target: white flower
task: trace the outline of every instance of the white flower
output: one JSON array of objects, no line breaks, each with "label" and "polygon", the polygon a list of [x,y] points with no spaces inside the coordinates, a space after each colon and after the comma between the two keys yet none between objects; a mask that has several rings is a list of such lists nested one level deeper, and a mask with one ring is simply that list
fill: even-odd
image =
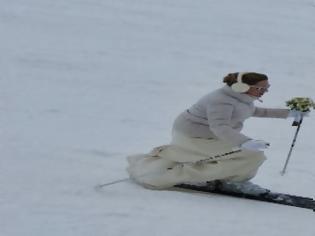
[{"label": "white flower", "polygon": [[311,108],[315,109],[315,105],[314,101],[310,98],[304,97],[296,97],[286,102],[286,104],[291,110],[295,110],[305,112],[309,112]]}]

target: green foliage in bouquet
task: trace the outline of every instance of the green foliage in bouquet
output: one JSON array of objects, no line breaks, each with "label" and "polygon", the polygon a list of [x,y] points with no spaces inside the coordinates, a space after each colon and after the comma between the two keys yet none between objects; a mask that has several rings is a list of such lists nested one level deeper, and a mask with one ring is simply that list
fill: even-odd
[{"label": "green foliage in bouquet", "polygon": [[310,98],[304,97],[296,97],[286,102],[286,105],[292,110],[296,110],[304,112],[309,112],[311,108],[315,109],[315,105],[314,101]]}]

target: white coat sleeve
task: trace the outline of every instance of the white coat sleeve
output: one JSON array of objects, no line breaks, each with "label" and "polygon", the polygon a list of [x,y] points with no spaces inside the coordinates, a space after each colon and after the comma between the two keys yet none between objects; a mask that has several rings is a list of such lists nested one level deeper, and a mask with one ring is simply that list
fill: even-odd
[{"label": "white coat sleeve", "polygon": [[253,115],[254,117],[271,118],[282,118],[284,119],[288,117],[289,111],[288,109],[276,109],[269,108],[255,107],[255,110]]}]

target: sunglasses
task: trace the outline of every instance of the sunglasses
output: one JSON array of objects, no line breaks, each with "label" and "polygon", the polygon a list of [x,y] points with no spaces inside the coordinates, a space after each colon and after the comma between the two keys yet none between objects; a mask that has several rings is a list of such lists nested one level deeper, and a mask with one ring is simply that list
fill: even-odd
[{"label": "sunglasses", "polygon": [[270,87],[271,86],[265,87],[251,86],[249,86],[255,89],[259,92],[268,92]]}]

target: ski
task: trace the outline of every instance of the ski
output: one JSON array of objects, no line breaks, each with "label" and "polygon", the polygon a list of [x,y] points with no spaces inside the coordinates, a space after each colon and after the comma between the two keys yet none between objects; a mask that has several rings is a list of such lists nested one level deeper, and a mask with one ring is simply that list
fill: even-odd
[{"label": "ski", "polygon": [[297,196],[288,194],[269,191],[265,193],[261,194],[252,194],[244,193],[236,191],[230,191],[222,189],[219,187],[199,186],[187,184],[181,184],[174,186],[177,188],[191,190],[208,193],[220,194],[233,197],[248,199],[266,202],[279,204],[296,207],[308,209],[315,211],[315,199],[307,197]]}]

